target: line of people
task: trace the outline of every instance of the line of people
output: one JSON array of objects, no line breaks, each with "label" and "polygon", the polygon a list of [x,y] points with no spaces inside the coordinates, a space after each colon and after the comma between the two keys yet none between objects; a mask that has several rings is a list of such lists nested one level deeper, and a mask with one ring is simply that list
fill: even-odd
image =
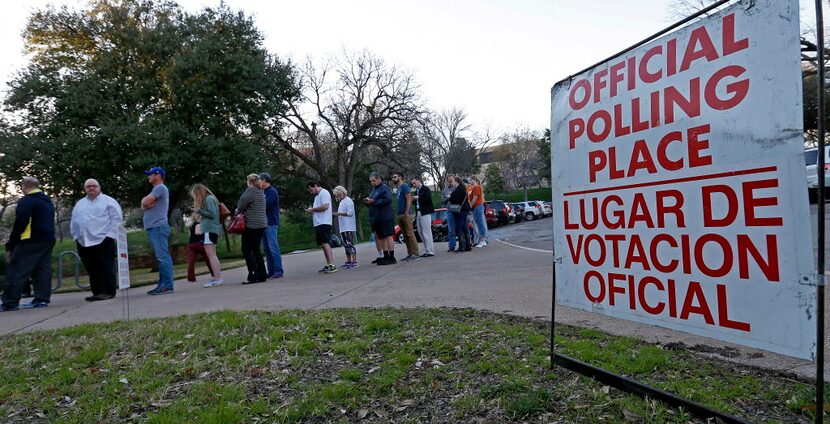
[{"label": "line of people", "polygon": [[[31,279],[34,289],[34,299],[22,307],[37,308],[48,306],[51,296],[51,259],[55,241],[55,209],[49,196],[42,192],[38,179],[27,177],[20,183],[24,197],[18,202],[12,232],[6,245],[7,259],[7,280],[0,311],[18,310],[22,290]],[[393,173],[394,194],[378,172],[372,172],[368,178],[373,190],[363,201],[368,207],[371,227],[379,256],[371,263],[386,265],[397,263],[394,251],[395,222],[400,227],[407,249],[406,262],[435,256],[432,228],[432,215],[435,211],[430,190],[417,175],[407,184],[402,173]],[[118,201],[102,193],[98,180],[90,179],[84,183],[85,197],[79,200],[73,209],[70,227],[80,257],[89,275],[92,294],[85,299],[91,302],[115,298],[117,285],[116,256],[118,231],[123,224],[123,214]],[[244,214],[246,222],[240,246],[249,272],[244,285],[284,277],[278,238],[280,218],[279,194],[268,173],[247,175],[247,187],[236,204],[236,214]],[[359,267],[355,248],[357,223],[355,204],[343,186],[332,189],[339,208],[334,212],[331,194],[316,181],[309,181],[306,186],[309,193],[314,196],[313,205],[305,210],[312,216],[316,241],[323,251],[326,263],[319,272],[328,274]],[[193,200],[193,224],[190,229],[187,281],[195,282],[195,264],[198,258],[204,258],[211,275],[204,288],[223,286],[224,281],[216,248],[222,230],[224,205],[205,185],[197,183],[191,187],[190,194]],[[148,294],[161,295],[174,293],[173,263],[169,248],[169,191],[165,184],[166,172],[162,167],[154,167],[144,172],[153,188],[141,201],[144,227],[154,256],[159,266],[159,277],[156,285]],[[472,250],[471,234],[468,230],[468,213],[473,213],[479,248],[487,245],[482,192],[478,177],[472,176],[469,185],[460,176],[449,176],[441,198],[448,210],[449,251],[462,252]],[[332,218],[337,217],[341,241],[347,261],[339,268],[334,264],[331,244]],[[413,210],[425,250],[420,253],[411,218]]]}]

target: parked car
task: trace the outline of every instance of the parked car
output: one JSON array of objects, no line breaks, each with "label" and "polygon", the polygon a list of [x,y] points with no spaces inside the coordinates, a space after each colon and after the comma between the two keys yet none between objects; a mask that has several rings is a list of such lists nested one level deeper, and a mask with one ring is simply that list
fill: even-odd
[{"label": "parked car", "polygon": [[541,208],[543,213],[543,217],[547,217],[552,216],[553,212],[552,206],[551,206],[549,202],[547,202],[538,200],[534,202],[538,204],[542,207]]},{"label": "parked car", "polygon": [[516,223],[517,221],[516,211],[511,203],[503,200],[496,200],[499,202],[503,203],[507,209],[507,223],[510,224]]},{"label": "parked car", "polygon": [[526,220],[531,221],[540,218],[544,217],[544,213],[542,209],[541,205],[534,201],[527,201],[523,202],[518,202],[518,204],[522,205],[524,209],[524,215]]},{"label": "parked car", "polygon": [[490,228],[502,225],[507,225],[509,222],[509,212],[506,202],[496,200],[492,201],[484,201],[485,209],[485,216],[487,219],[488,228]]},{"label": "parked car", "polygon": [[551,209],[551,217],[553,214],[553,207],[552,202],[548,201],[545,201],[544,204],[545,205]]},{"label": "parked car", "polygon": [[[809,199],[810,203],[815,203],[818,198],[818,175],[817,171],[818,159],[818,148],[810,148],[804,150],[807,176],[807,184]],[[827,171],[830,170],[830,146],[825,146],[825,163],[824,167],[825,175],[825,184],[830,183],[829,175]],[[825,198],[827,198],[827,194],[830,194],[830,190],[825,190]]]},{"label": "parked car", "polygon": [[512,203],[511,205],[513,208],[514,213],[515,217],[515,222],[520,222],[525,219],[525,213],[524,215],[525,208],[523,204],[521,203]]}]

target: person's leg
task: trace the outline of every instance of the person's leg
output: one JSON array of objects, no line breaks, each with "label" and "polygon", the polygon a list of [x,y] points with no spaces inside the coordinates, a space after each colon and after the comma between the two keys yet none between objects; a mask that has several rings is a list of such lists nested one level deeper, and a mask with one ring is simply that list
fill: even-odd
[{"label": "person's leg", "polygon": [[424,254],[434,255],[434,249],[432,229],[432,221],[431,214],[421,215],[423,214],[418,213],[418,226],[421,238],[424,244]]},{"label": "person's leg", "polygon": [[248,272],[247,281],[252,282],[256,281],[256,276],[257,264],[251,244],[258,246],[260,239],[256,237],[256,235],[252,229],[246,228],[242,234],[241,247],[242,252],[245,259]]},{"label": "person's leg", "polygon": [[199,243],[196,251],[198,258],[197,262],[199,260],[203,261],[206,265],[210,274],[213,275],[215,269],[211,265],[209,259],[205,250],[205,246],[203,243]]},{"label": "person's leg", "polygon": [[159,265],[159,281],[157,287],[173,289],[173,270],[172,258],[170,255],[168,241],[170,229],[168,225],[149,229],[147,231],[152,249]]},{"label": "person's leg", "polygon": [[395,243],[392,235],[390,235],[385,238],[385,249],[389,254],[389,261],[392,263],[396,263],[396,260],[394,255],[395,253]]},{"label": "person's leg", "polygon": [[274,255],[271,248],[271,242],[273,239],[273,232],[272,230],[274,226],[267,226],[263,234],[262,239],[261,245],[264,252],[266,265],[268,276],[272,276],[275,272]]},{"label": "person's leg", "polygon": [[102,293],[102,289],[99,276],[99,267],[96,261],[97,260],[97,256],[94,251],[94,247],[85,247],[76,241],[77,252],[85,269],[86,269],[88,276],[92,295],[95,296]]},{"label": "person's leg", "polygon": [[454,217],[455,213],[449,212],[447,214],[448,236],[448,251],[455,250],[456,246],[456,242],[457,234],[455,228],[455,219]]},{"label": "person's leg", "polygon": [[469,237],[466,233],[467,232],[466,223],[466,213],[453,213],[454,223],[456,230],[456,234],[458,237],[458,247],[455,251],[465,251],[467,247],[466,242]]},{"label": "person's leg", "polygon": [[414,234],[413,223],[411,217],[408,215],[404,215],[400,221],[401,228],[404,235],[404,241],[407,247],[407,251],[408,255],[417,256],[419,255],[419,252],[417,240]]},{"label": "person's leg", "polygon": [[323,250],[327,265],[332,264],[333,264],[333,255],[332,250],[329,243],[325,243],[321,245],[322,250]]},{"label": "person's leg", "polygon": [[464,234],[467,238],[464,240],[465,248],[464,250],[469,251],[472,247],[472,243],[469,218],[469,214],[461,214],[460,219],[461,217],[461,222],[456,224],[462,226],[460,227],[468,230]]},{"label": "person's leg", "polygon": [[484,205],[480,205],[474,209],[474,214],[475,224],[478,229],[479,235],[479,243],[487,244],[487,227],[486,223]]},{"label": "person's leg", "polygon": [[96,260],[99,265],[100,271],[98,277],[100,280],[100,294],[115,296],[117,287],[116,252],[116,243],[114,239],[107,237],[103,242],[96,247]]},{"label": "person's leg", "polygon": [[351,263],[355,266],[357,264],[355,242],[356,238],[355,236],[355,232],[351,231],[347,231],[342,233],[341,234],[344,248],[347,260],[347,262]]},{"label": "person's leg", "polygon": [[477,244],[480,238],[480,235],[478,229],[475,224],[471,226],[470,223],[474,223],[473,211],[472,210],[466,215],[467,223],[468,223],[467,228],[469,229],[468,233],[469,235],[469,239],[473,244]]},{"label": "person's leg", "polygon": [[34,298],[32,302],[43,302],[50,303],[52,284],[52,266],[51,261],[54,242],[48,242],[44,243],[34,243],[36,249],[33,258],[38,262],[32,275]]},{"label": "person's leg", "polygon": [[256,239],[254,241],[251,247],[252,248],[256,266],[256,279],[258,282],[262,282],[266,281],[268,276],[262,253],[260,249],[260,241],[265,230],[265,228],[254,230]]},{"label": "person's leg", "polygon": [[18,308],[21,297],[21,291],[23,287],[28,281],[38,264],[37,260],[33,260],[31,256],[31,250],[28,245],[18,245],[14,250],[6,269],[6,285],[2,295],[2,304],[7,307]]},{"label": "person's leg", "polygon": [[211,274],[214,280],[222,280],[220,263],[216,251],[216,244],[205,244],[204,248],[207,260],[209,267],[212,271]]},{"label": "person's leg", "polygon": [[198,258],[198,249],[201,244],[195,243],[188,243],[188,256],[187,277],[187,281],[192,282],[196,281],[195,269],[195,265]]},{"label": "person's leg", "polygon": [[272,254],[274,255],[275,271],[271,276],[276,276],[280,277],[284,275],[284,271],[282,262],[281,257],[281,251],[279,245],[279,226],[275,225],[273,228],[273,243],[271,244],[272,248]]}]

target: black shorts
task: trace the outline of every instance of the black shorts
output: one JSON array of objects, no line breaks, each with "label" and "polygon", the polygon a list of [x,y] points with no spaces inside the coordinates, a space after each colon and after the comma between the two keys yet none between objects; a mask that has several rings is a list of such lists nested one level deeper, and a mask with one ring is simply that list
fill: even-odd
[{"label": "black shorts", "polygon": [[214,244],[214,245],[218,242],[219,236],[219,234],[210,232],[206,233],[205,233],[201,236],[202,238],[202,244],[208,245],[210,244]]},{"label": "black shorts", "polygon": [[331,230],[332,226],[325,224],[323,225],[319,225],[314,227],[315,231],[315,236],[317,245],[327,244],[330,242],[331,234]]},{"label": "black shorts", "polygon": [[387,220],[378,220],[371,223],[371,228],[372,232],[376,233],[376,237],[384,238],[394,236],[394,222],[391,218]]}]

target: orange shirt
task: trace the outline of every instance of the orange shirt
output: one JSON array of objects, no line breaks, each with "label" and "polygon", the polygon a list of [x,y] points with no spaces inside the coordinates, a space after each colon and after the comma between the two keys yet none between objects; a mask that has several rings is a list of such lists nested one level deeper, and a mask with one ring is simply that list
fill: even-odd
[{"label": "orange shirt", "polygon": [[[474,208],[479,206],[483,204],[484,200],[481,186],[473,186],[472,189],[468,191],[468,199],[471,203],[471,207]],[[473,196],[477,197],[475,203],[472,202],[472,198]]]}]

